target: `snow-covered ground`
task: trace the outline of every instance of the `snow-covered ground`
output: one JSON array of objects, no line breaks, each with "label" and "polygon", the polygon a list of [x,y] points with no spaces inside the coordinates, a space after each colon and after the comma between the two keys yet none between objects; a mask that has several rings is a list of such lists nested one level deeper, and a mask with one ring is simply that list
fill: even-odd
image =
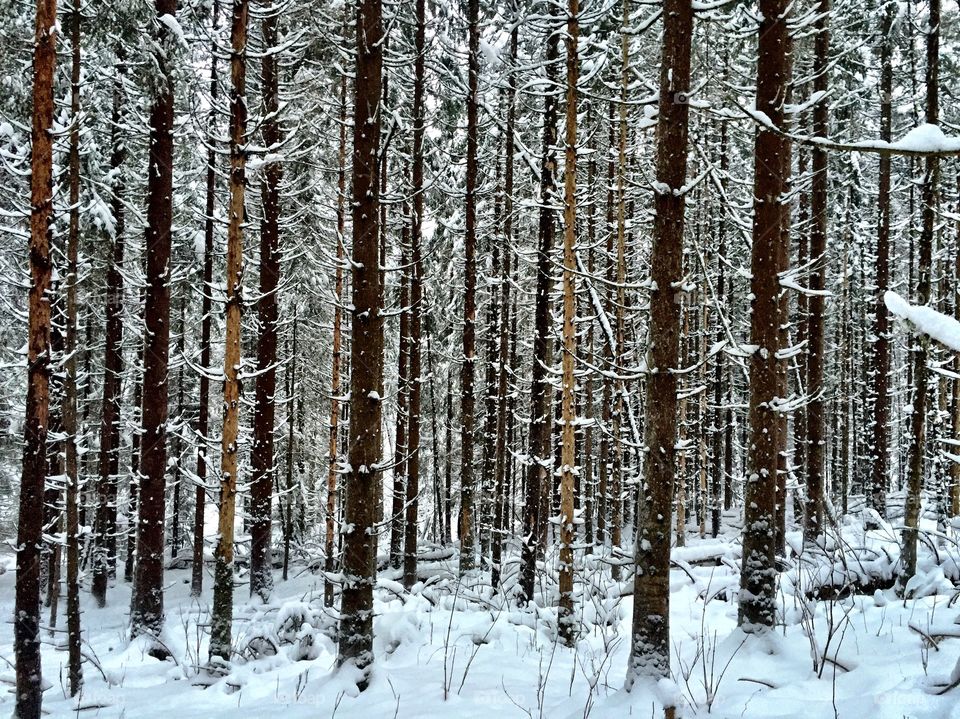
[{"label": "snow-covered ground", "polygon": [[[242,652],[227,676],[211,679],[197,668],[205,662],[211,581],[200,602],[189,598],[189,569],[167,572],[165,643],[175,658],[162,663],[146,655],[146,644],[125,638],[130,587],[119,581],[109,590],[109,606],[98,610],[85,593],[83,607],[85,687],[80,701],[65,696],[66,652],[57,648],[64,634],[44,635],[45,710],[53,717],[282,717],[585,717],[662,716],[652,691],[640,686],[631,693],[623,691],[632,607],[631,582],[610,583],[608,566],[593,555],[583,561],[579,609],[583,632],[575,650],[554,643],[556,613],[552,606],[522,609],[492,596],[484,582],[458,583],[453,558],[423,562],[422,581],[409,595],[383,571],[376,598],[376,667],[369,689],[359,696],[351,672],[335,670],[335,646],[329,636],[335,621],[322,605],[322,578],[299,565],[285,583],[278,578],[274,602],[249,602],[246,585],[237,585],[234,636]],[[671,574],[673,667],[682,702],[681,716],[855,718],[960,717],[960,687],[938,696],[936,690],[949,682],[960,652],[960,607],[952,605],[958,550],[947,538],[921,551],[922,579],[915,586],[924,596],[904,602],[889,589],[827,601],[802,599],[807,590],[824,581],[871,577],[886,584],[898,552],[889,527],[865,535],[856,521],[844,527],[844,541],[786,571],[781,586],[782,627],[766,638],[747,637],[736,629],[737,540],[690,539],[687,547],[673,550],[677,568]],[[0,579],[0,655],[12,663],[13,564],[10,555],[0,558],[7,570]],[[0,696],[0,716],[12,712],[12,694]],[[0,679],[9,686],[13,673],[10,665],[0,669]],[[541,574],[544,596],[550,597],[553,585]],[[799,535],[789,535],[790,544],[799,546]]]}]

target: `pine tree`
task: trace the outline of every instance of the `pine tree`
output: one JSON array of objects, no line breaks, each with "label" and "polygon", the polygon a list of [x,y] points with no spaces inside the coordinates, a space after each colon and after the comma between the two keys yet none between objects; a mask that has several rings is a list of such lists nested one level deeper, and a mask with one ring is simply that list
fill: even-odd
[{"label": "pine tree", "polygon": [[670,676],[669,570],[671,521],[674,482],[685,482],[682,472],[676,477],[674,458],[677,441],[677,377],[673,370],[678,367],[681,305],[676,301],[682,274],[685,202],[683,188],[686,176],[693,11],[690,0],[669,0],[665,7],[657,132],[655,213],[651,255],[650,334],[648,393],[652,399],[646,402],[644,425],[646,431],[643,496],[638,513],[635,555],[633,628],[627,687],[640,678],[665,678]]},{"label": "pine tree", "polygon": [[[382,9],[380,0],[360,0],[356,20],[357,46],[353,122],[352,217],[353,221],[351,387],[348,469],[345,473],[346,495],[344,505],[343,566],[338,664],[350,663],[367,672],[373,661],[373,585],[375,581],[376,536],[373,528],[376,512],[377,485],[381,480],[381,442],[383,355],[382,277],[379,268],[380,219],[379,214],[380,131],[379,112],[382,95]],[[366,679],[360,682],[361,689],[366,687]]]}]

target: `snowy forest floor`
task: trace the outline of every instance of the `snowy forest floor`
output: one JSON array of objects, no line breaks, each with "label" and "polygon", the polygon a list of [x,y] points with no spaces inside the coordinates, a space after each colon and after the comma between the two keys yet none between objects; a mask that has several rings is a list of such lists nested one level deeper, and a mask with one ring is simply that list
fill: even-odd
[{"label": "snowy forest floor", "polygon": [[[67,697],[65,635],[44,633],[45,712],[54,717],[262,717],[281,711],[286,719],[305,717],[585,717],[662,716],[654,692],[642,686],[627,694],[623,689],[629,646],[632,582],[626,565],[622,583],[613,583],[603,556],[590,554],[581,561],[578,609],[582,635],[573,650],[555,644],[555,586],[549,574],[541,571],[538,607],[521,608],[492,594],[485,578],[463,583],[456,579],[456,559],[446,551],[425,552],[420,571],[423,580],[407,594],[392,569],[381,571],[376,594],[376,666],[369,689],[359,696],[350,671],[335,671],[334,616],[323,608],[323,578],[304,565],[293,567],[288,581],[278,580],[272,602],[250,601],[246,584],[236,586],[234,638],[240,652],[227,676],[203,680],[212,582],[208,577],[202,599],[189,598],[189,569],[167,572],[165,643],[173,658],[162,663],[147,655],[148,643],[126,639],[129,586],[119,580],[109,591],[107,608],[97,609],[86,592],[83,597],[84,691],[79,700]],[[865,532],[854,517],[818,551],[795,556],[780,576],[781,627],[765,638],[747,637],[736,628],[739,548],[736,517],[729,515],[721,539],[690,537],[686,547],[674,549],[671,579],[673,669],[682,704],[680,716],[869,718],[960,717],[960,687],[937,695],[953,678],[960,651],[960,605],[954,605],[960,572],[960,550],[952,538],[936,534],[933,521],[922,546],[914,599],[897,601],[891,585],[898,554],[894,527]],[[0,682],[12,689],[13,556],[1,555],[0,622]],[[13,711],[12,694],[0,695],[0,715]],[[517,578],[516,554],[511,554],[507,587]],[[806,597],[828,583],[835,588],[816,600]],[[799,550],[800,534],[790,533],[787,542]],[[864,594],[848,592],[853,584],[868,588]]]}]

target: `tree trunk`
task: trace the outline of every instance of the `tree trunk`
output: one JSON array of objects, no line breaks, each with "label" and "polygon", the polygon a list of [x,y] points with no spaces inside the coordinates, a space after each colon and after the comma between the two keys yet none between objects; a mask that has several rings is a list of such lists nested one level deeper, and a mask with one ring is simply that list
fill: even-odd
[{"label": "tree trunk", "polygon": [[383,374],[383,330],[381,274],[378,269],[379,251],[379,203],[381,74],[382,70],[382,10],[380,0],[359,0],[356,29],[357,51],[354,98],[352,211],[353,231],[350,437],[344,518],[347,528],[343,534],[343,577],[338,664],[351,663],[366,673],[357,685],[366,688],[368,667],[373,663],[373,587],[376,571],[376,535],[374,526],[377,485],[381,480],[382,410],[380,391]]},{"label": "tree trunk", "polygon": [[[755,147],[754,215],[751,272],[751,344],[757,348],[750,357],[750,446],[744,496],[743,559],[738,623],[745,631],[758,631],[774,625],[776,610],[775,525],[779,444],[777,400],[780,339],[779,278],[783,219],[782,201],[786,184],[784,156],[789,145],[781,135],[761,127],[757,131]],[[784,127],[784,102],[790,67],[790,40],[787,26],[789,5],[788,0],[761,0],[758,55],[756,107],[778,128]]]},{"label": "tree trunk", "polygon": [[400,274],[400,305],[396,407],[395,439],[392,465],[392,479],[390,533],[389,563],[392,568],[402,568],[403,554],[406,482],[407,440],[407,427],[409,379],[408,375],[409,345],[409,256],[406,249],[408,230],[405,226],[401,234],[400,263],[402,268]]},{"label": "tree trunk", "polygon": [[[910,422],[909,466],[902,538],[902,572],[898,580],[898,592],[904,595],[906,586],[916,572],[918,536],[924,473],[925,437],[926,426],[929,335],[922,334],[913,339],[912,357],[914,394]],[[932,254],[938,201],[939,159],[935,154],[925,158],[925,172],[922,189],[922,214],[923,222],[918,245],[918,274],[915,305],[927,305],[931,298]],[[940,0],[930,0],[926,48],[927,53],[926,82],[926,123],[936,125],[939,121],[939,52]]]},{"label": "tree trunk", "polygon": [[36,509],[42,505],[46,470],[46,443],[48,423],[50,364],[50,306],[47,294],[51,283],[50,226],[53,208],[52,185],[52,136],[54,105],[53,88],[56,59],[56,0],[37,0],[33,73],[33,100],[31,166],[31,203],[29,257],[31,280],[29,295],[27,375],[27,393],[25,410],[23,468],[20,486],[14,621],[14,647],[16,658],[16,700],[14,712],[19,719],[37,719],[41,716],[42,686],[40,644],[40,570],[42,559],[43,513]]},{"label": "tree trunk", "polygon": [[[208,140],[211,146],[208,150],[206,170],[206,194],[204,228],[204,249],[201,294],[201,346],[198,418],[198,445],[196,467],[198,482],[195,493],[193,550],[191,596],[198,597],[202,594],[204,559],[204,517],[206,500],[207,456],[208,449],[210,381],[208,375],[211,360],[212,284],[214,241],[214,214],[216,190],[216,169],[217,157],[213,141],[216,112],[213,108],[208,117],[210,134]],[[211,51],[210,95],[212,108],[216,107],[219,88],[217,68],[217,52]],[[213,0],[211,16],[212,33],[215,39],[218,30],[220,5],[218,0]]]},{"label": "tree trunk", "polygon": [[223,410],[223,424],[221,450],[221,476],[218,539],[215,552],[214,598],[211,620],[210,657],[229,661],[232,653],[234,526],[235,522],[238,464],[238,438],[241,389],[239,375],[241,356],[242,271],[245,210],[246,118],[246,64],[249,0],[233,0],[231,41],[230,140],[229,209],[226,266],[226,287]]},{"label": "tree trunk", "polygon": [[[159,638],[164,621],[163,600],[163,558],[165,514],[166,424],[167,420],[171,255],[172,232],[174,82],[173,68],[169,67],[166,53],[160,50],[155,59],[160,70],[158,84],[150,115],[150,153],[148,173],[147,198],[145,332],[143,363],[143,399],[140,459],[139,513],[136,563],[131,612],[131,635],[147,634]],[[169,49],[176,41],[168,25],[158,19],[164,16],[176,16],[177,0],[156,0],[156,30],[159,47]],[[153,652],[162,657],[166,652],[157,645]]]},{"label": "tree trunk", "polygon": [[91,591],[98,607],[105,606],[109,569],[113,561],[108,557],[109,545],[107,534],[110,528],[110,504],[116,501],[116,484],[119,471],[120,437],[121,374],[123,370],[123,319],[122,315],[124,284],[122,269],[124,260],[125,209],[123,199],[122,167],[126,157],[126,149],[118,127],[122,121],[121,108],[123,93],[124,60],[122,47],[118,44],[116,53],[111,130],[112,150],[110,160],[112,182],[111,187],[111,209],[114,221],[112,262],[108,265],[106,281],[105,318],[104,369],[101,424],[100,429],[99,478],[95,519],[94,550]]},{"label": "tree trunk", "polygon": [[[551,204],[554,199],[556,161],[554,151],[557,140],[557,101],[552,91],[544,94],[543,131],[543,154],[541,166],[537,266],[534,318],[533,361],[531,380],[531,415],[529,431],[530,457],[527,470],[523,533],[525,540],[522,547],[520,584],[522,597],[527,602],[532,601],[537,557],[543,556],[543,538],[546,518],[541,511],[542,497],[548,492],[551,479],[550,422],[552,387],[546,370],[550,363],[550,297],[552,286],[552,264],[550,256],[555,229]],[[556,18],[551,3],[546,42],[547,75],[552,82],[556,78],[555,62],[559,55],[558,41],[554,26]]]},{"label": "tree trunk", "polygon": [[[812,164],[810,257],[815,266],[810,277],[810,288],[813,294],[809,301],[807,375],[808,404],[806,410],[808,450],[807,454],[806,501],[804,512],[803,534],[805,542],[813,542],[823,532],[823,502],[825,457],[824,389],[825,331],[826,247],[828,224],[828,157],[825,149],[815,146],[812,151]],[[820,0],[817,11],[814,68],[814,92],[826,94],[828,89],[830,32],[829,28],[830,0]],[[824,97],[813,108],[813,135],[820,137],[828,137],[829,104]]]},{"label": "tree trunk", "polygon": [[[341,383],[340,373],[342,357],[342,305],[344,276],[346,208],[347,96],[347,75],[344,71],[340,78],[340,103],[337,218],[337,246],[331,369],[331,398],[328,445],[329,463],[327,475],[327,490],[325,514],[325,560],[324,605],[332,608],[334,600],[334,583],[331,578],[335,568],[335,528],[337,493],[338,434],[339,430]],[[346,35],[349,13],[345,4],[344,30]],[[291,432],[288,449],[288,455],[293,442],[291,421]],[[288,460],[288,465],[292,465],[291,456]]]},{"label": "tree trunk", "polygon": [[[267,602],[273,587],[271,545],[272,517],[272,493],[275,469],[274,446],[278,304],[278,286],[281,270],[279,234],[280,201],[279,190],[283,168],[279,162],[273,161],[265,169],[262,187],[262,213],[260,248],[260,296],[258,311],[260,334],[258,338],[252,457],[251,508],[251,567],[250,590]],[[277,10],[272,3],[260,25],[264,45],[268,50],[262,59],[263,127],[263,142],[267,152],[278,152],[282,141],[279,117],[279,88],[277,60]]]},{"label": "tree trunk", "polygon": [[674,460],[677,432],[677,376],[672,370],[677,367],[679,350],[680,310],[675,293],[682,274],[685,197],[681,191],[686,179],[691,48],[693,28],[692,0],[668,0],[664,8],[664,26],[657,133],[657,187],[651,256],[650,341],[647,363],[649,369],[647,395],[657,401],[646,401],[644,421],[646,456],[644,466],[643,501],[639,503],[635,554],[634,603],[631,650],[627,675],[627,688],[640,678],[660,679],[670,677],[669,593],[670,530],[674,480]]},{"label": "tree trunk", "polygon": [[77,308],[80,201],[80,100],[81,58],[80,45],[81,13],[78,2],[74,0],[70,14],[71,52],[71,124],[69,136],[69,186],[70,208],[68,234],[66,291],[67,296],[66,351],[63,416],[65,434],[66,512],[67,618],[69,691],[71,697],[80,693],[82,682],[80,620],[79,555],[78,494],[79,487],[78,450],[77,331]]},{"label": "tree trunk", "polygon": [[559,602],[558,615],[558,634],[563,643],[572,647],[576,633],[576,622],[573,612],[574,543],[576,537],[574,511],[574,488],[576,471],[575,424],[575,398],[576,382],[574,361],[576,348],[576,314],[575,257],[576,235],[577,107],[579,16],[579,0],[568,0],[566,36],[566,112],[565,127],[563,296],[562,419],[560,498]]},{"label": "tree trunk", "polygon": [[476,355],[476,224],[478,165],[478,147],[479,21],[479,0],[468,0],[469,54],[467,109],[467,134],[465,236],[463,361],[461,372],[461,481],[460,548],[459,569],[461,575],[473,569],[475,564],[474,491],[474,413],[475,407],[474,386]]},{"label": "tree trunk", "polygon": [[425,0],[416,0],[415,58],[414,77],[412,161],[412,225],[410,235],[411,240],[412,272],[410,280],[409,357],[409,377],[406,503],[405,531],[403,557],[403,585],[409,590],[416,581],[418,537],[421,405],[423,381],[422,377],[421,334],[423,303],[422,223],[424,212],[424,169],[423,146],[425,129],[426,19]]}]

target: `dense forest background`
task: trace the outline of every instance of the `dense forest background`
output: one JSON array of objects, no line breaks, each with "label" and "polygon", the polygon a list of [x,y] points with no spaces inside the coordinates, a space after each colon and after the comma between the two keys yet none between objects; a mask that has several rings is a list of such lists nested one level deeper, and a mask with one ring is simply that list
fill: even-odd
[{"label": "dense forest background", "polygon": [[[910,591],[918,561],[952,537],[960,510],[960,342],[949,319],[960,316],[960,119],[956,108],[958,6],[930,2],[609,0],[330,1],[72,2],[0,0],[0,532],[20,539],[18,607],[29,600],[33,625],[17,619],[18,691],[32,682],[20,665],[44,614],[56,626],[61,592],[72,594],[64,615],[79,638],[80,592],[108,606],[118,583],[132,584],[131,630],[160,639],[165,571],[188,568],[194,597],[214,587],[208,654],[228,664],[238,650],[231,627],[235,594],[269,601],[276,580],[305,565],[321,578],[341,661],[371,666],[373,586],[379,573],[409,592],[425,562],[447,561],[456,576],[485,577],[486,592],[518,604],[558,605],[556,635],[572,643],[586,586],[599,574],[635,586],[630,678],[670,676],[670,629],[643,618],[668,615],[670,550],[702,537],[742,537],[739,623],[748,630],[776,625],[776,575],[812,546],[828,550],[849,525],[889,533],[898,549],[885,573],[823,578],[824,587]],[[81,682],[77,647],[70,680]],[[43,398],[27,390],[44,376]],[[38,128],[50,147],[37,153]]]}]

